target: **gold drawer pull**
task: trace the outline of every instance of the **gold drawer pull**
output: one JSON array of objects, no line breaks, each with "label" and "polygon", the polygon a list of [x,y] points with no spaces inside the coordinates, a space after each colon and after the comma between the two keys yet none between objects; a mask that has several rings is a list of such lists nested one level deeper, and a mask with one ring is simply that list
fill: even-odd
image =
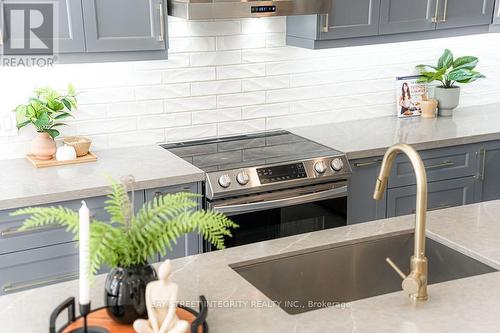
[{"label": "gold drawer pull", "polygon": [[19,236],[27,234],[36,233],[45,231],[53,229],[61,229],[64,227],[57,225],[43,225],[45,226],[34,227],[24,230],[19,230],[18,227],[13,227],[4,229],[0,231],[0,238]]},{"label": "gold drawer pull", "polygon": [[377,164],[380,164],[382,161],[382,159],[376,159],[374,160],[368,161],[366,162],[354,163],[354,166],[357,167],[365,167]]},{"label": "gold drawer pull", "polygon": [[429,170],[430,169],[436,169],[441,168],[454,166],[456,164],[452,161],[445,161],[441,163],[435,165],[425,166],[425,169]]},{"label": "gold drawer pull", "polygon": [[41,279],[24,282],[10,283],[5,284],[2,288],[4,293],[9,293],[29,288],[32,288],[47,284],[61,282],[65,280],[78,278],[78,273],[74,272],[73,273],[69,273],[55,276]]},{"label": "gold drawer pull", "polygon": [[432,21],[433,23],[437,23],[438,22],[439,8],[439,0],[436,0],[436,4],[434,17],[432,17]]}]

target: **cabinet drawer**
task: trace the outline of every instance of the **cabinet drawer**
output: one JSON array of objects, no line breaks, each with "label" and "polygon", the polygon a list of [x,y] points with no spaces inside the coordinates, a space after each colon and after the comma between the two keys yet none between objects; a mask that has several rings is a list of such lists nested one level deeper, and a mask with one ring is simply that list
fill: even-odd
[{"label": "cabinet drawer", "polygon": [[9,254],[0,255],[0,295],[7,294],[73,279],[78,278],[78,249],[75,242],[71,242],[32,250],[23,251]]},{"label": "cabinet drawer", "polygon": [[[475,201],[475,187],[479,181],[474,177],[461,178],[430,183],[428,185],[428,211],[433,210],[474,203]],[[387,217],[393,217],[415,213],[416,195],[416,186],[412,185],[388,190],[387,197]]]},{"label": "cabinet drawer", "polygon": [[[476,175],[477,171],[478,147],[475,145],[468,145],[464,146],[450,147],[423,151],[419,152],[426,168],[427,176],[427,180],[430,182]],[[401,186],[414,185],[416,180],[413,169],[409,160],[405,155],[400,154],[395,160],[387,187],[392,188]]]},{"label": "cabinet drawer", "polygon": [[[0,254],[8,253],[68,242],[72,240],[73,236],[63,228],[58,226],[49,226],[23,231],[16,231],[28,216],[11,216],[9,215],[17,209],[0,211]],[[87,198],[85,200],[91,212],[92,216],[99,220],[104,221],[108,221],[108,215],[104,208],[105,206],[106,196],[101,197]],[[62,206],[77,211],[81,206],[81,200],[74,200],[70,201],[43,205],[44,207],[53,206]],[[135,195],[136,205],[142,204],[144,200],[144,191],[137,191]]]}]

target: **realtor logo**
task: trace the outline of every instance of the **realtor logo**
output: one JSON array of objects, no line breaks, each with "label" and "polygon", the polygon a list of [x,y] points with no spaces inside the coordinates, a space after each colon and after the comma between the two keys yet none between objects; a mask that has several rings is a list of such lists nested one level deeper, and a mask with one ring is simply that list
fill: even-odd
[{"label": "realtor logo", "polygon": [[3,35],[2,62],[3,66],[45,66],[53,64],[54,56],[54,3],[21,1],[11,2],[7,0],[2,5],[1,12],[3,19],[3,26],[1,30]]}]

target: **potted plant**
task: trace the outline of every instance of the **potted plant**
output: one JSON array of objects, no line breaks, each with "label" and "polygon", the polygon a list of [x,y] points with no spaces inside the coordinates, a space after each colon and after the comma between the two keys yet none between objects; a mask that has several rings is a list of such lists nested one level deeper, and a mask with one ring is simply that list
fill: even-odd
[{"label": "potted plant", "polygon": [[420,71],[421,78],[417,81],[429,83],[435,81],[442,83],[435,88],[435,97],[439,103],[439,116],[451,116],[453,110],[459,105],[460,91],[460,87],[455,84],[460,83],[465,84],[470,83],[486,76],[474,70],[478,62],[478,58],[471,56],[465,56],[454,59],[452,52],[446,49],[441,57],[440,57],[436,66],[422,64],[415,67]]},{"label": "potted plant", "polygon": [[37,159],[46,160],[51,159],[56,151],[56,144],[54,140],[60,133],[56,128],[66,124],[60,121],[71,116],[71,112],[77,108],[76,94],[73,86],[69,83],[66,95],[62,95],[53,89],[48,87],[40,88],[34,91],[35,96],[28,99],[28,103],[19,105],[15,108],[17,128],[20,129],[31,124],[35,127],[37,134],[31,145],[31,152]]},{"label": "potted plant", "polygon": [[[91,219],[90,228],[90,274],[96,274],[104,264],[112,268],[106,279],[104,295],[108,313],[114,320],[129,325],[139,318],[145,318],[147,314],[145,302],[145,288],[150,281],[158,279],[155,269],[149,264],[149,260],[159,253],[163,256],[172,248],[178,238],[187,233],[198,232],[218,249],[224,248],[224,237],[232,235],[229,229],[239,227],[222,214],[212,211],[196,210],[198,195],[190,193],[181,193],[156,197],[144,205],[135,213],[125,185],[112,182],[105,209],[109,215],[111,221],[105,222]],[[74,235],[75,241],[79,233],[79,213],[60,206],[58,207],[35,207],[21,209],[11,214],[15,216],[30,215],[21,228],[23,230],[46,225],[61,225]]]}]

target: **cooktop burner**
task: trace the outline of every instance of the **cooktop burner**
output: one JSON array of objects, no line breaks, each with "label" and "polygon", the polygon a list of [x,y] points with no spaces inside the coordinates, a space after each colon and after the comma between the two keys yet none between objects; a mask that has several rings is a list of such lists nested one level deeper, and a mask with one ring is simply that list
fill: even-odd
[{"label": "cooktop burner", "polygon": [[275,131],[248,135],[234,136],[222,138],[170,144],[161,145],[161,146],[206,172],[210,172],[249,167],[256,167],[261,165],[274,164],[283,162],[303,160],[318,157],[342,154],[340,152],[286,131]]}]

